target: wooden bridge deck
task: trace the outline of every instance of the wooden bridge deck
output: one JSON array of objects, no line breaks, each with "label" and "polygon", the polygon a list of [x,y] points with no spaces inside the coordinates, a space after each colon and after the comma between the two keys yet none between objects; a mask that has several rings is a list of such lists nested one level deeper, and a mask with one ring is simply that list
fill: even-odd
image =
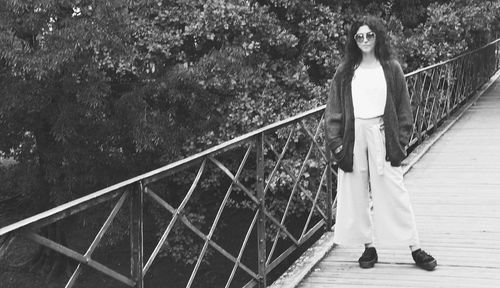
[{"label": "wooden bridge deck", "polygon": [[339,287],[500,287],[500,81],[497,77],[496,82],[481,96],[476,104],[466,111],[463,115],[428,151],[411,169],[405,176],[407,187],[411,194],[421,241],[422,247],[437,259],[439,265],[435,271],[429,272],[416,268],[407,248],[390,250],[379,248],[379,261],[373,269],[360,269],[357,262],[363,248],[356,249],[340,247],[335,247],[325,257],[297,287],[304,288]]}]

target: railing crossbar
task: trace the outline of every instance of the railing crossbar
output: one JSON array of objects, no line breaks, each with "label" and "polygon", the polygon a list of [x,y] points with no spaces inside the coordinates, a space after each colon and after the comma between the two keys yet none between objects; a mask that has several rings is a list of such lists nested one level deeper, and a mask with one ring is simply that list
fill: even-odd
[{"label": "railing crossbar", "polygon": [[[85,258],[90,258],[92,254],[98,246],[104,235],[107,232],[113,221],[123,205],[124,202],[128,195],[128,191],[125,191],[115,205],[112,210],[110,214],[107,218],[84,255]],[[73,287],[82,269],[82,263],[79,263],[75,270],[72,274],[65,287],[66,288]]]},{"label": "railing crossbar", "polygon": [[407,76],[411,76],[415,74],[418,74],[427,70],[443,65],[456,61],[471,54],[477,53],[477,52],[485,49],[485,48],[489,46],[494,45],[500,42],[500,39],[497,39],[493,41],[478,48],[471,51],[466,52],[460,55],[444,61],[431,65],[418,69],[407,74]]},{"label": "railing crossbar", "polygon": [[164,232],[160,238],[159,241],[153,250],[149,258],[143,268],[143,275],[145,275],[149,269],[157,255],[159,253],[167,238],[174,226],[178,217],[179,217],[179,213],[176,213],[176,209],[171,206],[148,187],[146,187],[145,190],[146,195],[150,196],[154,200],[172,214],[172,218]]},{"label": "railing crossbar", "polygon": [[[205,168],[206,163],[206,159],[204,159],[190,188],[186,195],[181,203],[178,208],[173,211],[169,210],[171,206],[160,198],[159,196],[154,193],[151,194],[157,197],[153,197],[156,201],[162,200],[158,203],[164,204],[162,206],[166,208],[173,214],[173,216],[166,230],[162,235],[158,243],[152,253],[149,259],[144,266],[143,271],[144,276],[159,252],[165,241],[167,237],[174,225],[178,217],[178,215],[182,213],[182,211],[194,192],[195,189],[198,183]],[[148,190],[148,187],[145,188]]]},{"label": "railing crossbar", "polygon": [[[150,189],[148,189],[148,194],[154,198],[162,206],[175,215],[178,215],[179,220],[180,220],[192,231],[199,237],[203,240],[208,240],[209,244],[224,256],[233,262],[236,262],[236,259],[232,255],[210,239],[207,238],[206,235],[197,228],[191,223],[187,217],[177,212],[177,210],[171,206],[157,195]],[[239,267],[246,271],[249,275],[257,279],[256,274],[250,269],[241,263],[240,262]],[[154,259],[152,256],[150,259]],[[161,249],[161,245],[159,245]]]},{"label": "railing crossbar", "polygon": [[88,257],[86,257],[62,245],[42,236],[37,234],[33,232],[25,232],[23,236],[37,243],[60,253],[81,263],[83,263],[113,278],[131,287],[135,286],[135,282],[127,277]]},{"label": "railing crossbar", "polygon": [[[72,288],[79,278],[84,264],[126,285],[142,288],[145,277],[177,223],[183,225],[195,234],[203,243],[186,285],[191,288],[211,247],[234,264],[224,287],[230,287],[239,267],[250,281],[243,287],[266,286],[267,274],[273,271],[295,251],[301,247],[322,228],[331,224],[337,199],[333,196],[333,179],[336,174],[332,167],[329,151],[318,137],[323,129],[325,105],[310,110],[261,128],[175,162],[100,190],[4,227],[0,228],[0,257],[4,256],[8,248],[19,235],[76,261],[78,265],[64,287]],[[414,114],[413,130],[408,148],[412,148],[423,140],[446,118],[469,99],[500,67],[500,38],[487,45],[454,58],[405,74]],[[86,251],[84,255],[35,232],[41,228],[116,198],[119,198]],[[91,257],[123,207],[126,199],[130,199],[131,277],[127,277],[96,261]],[[203,187],[200,182],[209,161],[230,178],[227,190],[218,192],[222,200],[215,213],[214,220],[203,227],[196,227],[185,214],[188,204],[199,187]],[[221,226],[222,216],[237,186],[243,192],[254,215],[237,254],[230,253],[215,241],[215,231]],[[143,232],[144,216],[143,195],[148,195],[152,201],[171,214],[170,221],[158,240],[147,262],[143,264]],[[188,191],[182,191],[182,200],[179,205],[170,203],[154,192],[150,186],[160,180],[191,168],[200,165]],[[287,175],[285,181],[289,191],[281,191],[288,200],[280,220],[274,214],[274,206],[267,206],[266,195],[272,189],[279,171]],[[286,223],[292,214],[295,199],[307,209],[300,217],[306,217],[304,226],[293,227],[302,230],[298,238],[291,233],[291,229]],[[255,230],[257,234],[257,273],[242,262],[242,257]],[[224,153],[230,151],[238,153],[246,150],[235,174],[217,158]],[[254,147],[256,152],[256,169],[250,173],[255,176],[255,188],[249,189],[253,179],[244,173]],[[299,153],[288,154],[292,140],[299,128],[306,133],[298,136],[300,143],[295,148]],[[266,223],[268,219],[276,232],[266,237]],[[283,238],[284,250],[275,258],[281,234]],[[327,214],[322,210],[323,190],[326,195]],[[314,169],[314,179],[304,176],[308,168]],[[268,163],[272,169],[266,177],[265,167]],[[283,128],[291,129],[285,141],[284,135],[289,131],[278,131]],[[273,243],[270,251],[266,247],[267,239]],[[272,132],[277,136],[276,140],[270,136]],[[278,154],[276,147],[280,147],[285,142]],[[291,157],[292,161],[287,161],[284,157]],[[270,150],[271,155],[264,159]],[[300,198],[295,198],[300,191]]]},{"label": "railing crossbar", "polygon": [[[292,128],[287,138],[286,142],[282,151],[278,158],[277,162],[268,178],[266,185],[264,189],[264,195],[265,195],[270,186],[275,175],[279,167],[280,167],[285,154],[286,154],[288,147],[291,141],[293,135],[295,131],[294,127],[292,125]],[[267,140],[266,143],[270,143]]]},{"label": "railing crossbar", "polygon": [[321,190],[323,188],[323,184],[325,180],[327,170],[325,166],[325,168],[322,174],[322,175],[314,200],[312,204],[312,207],[310,211],[306,222],[304,226],[303,230],[299,239],[299,241],[302,239],[306,232],[312,217],[314,211],[318,201]]},{"label": "railing crossbar", "polygon": [[308,240],[325,225],[326,222],[322,219],[311,229],[302,237],[299,243],[299,245],[295,245],[291,246],[285,250],[282,254],[275,258],[273,262],[270,263],[267,267],[267,271],[270,272],[274,269],[285,260],[289,256],[295,251],[299,248],[299,246],[303,244]]},{"label": "railing crossbar", "polygon": [[434,127],[436,123],[439,116],[439,109],[436,108],[436,104],[440,99],[436,93],[437,90],[438,92],[441,77],[442,73],[442,66],[440,66],[435,69],[438,70],[437,77],[436,79],[432,81],[432,84],[433,88],[432,88],[434,95],[431,108],[431,113],[432,117],[430,117],[428,124],[429,127],[432,124]]},{"label": "railing crossbar", "polygon": [[235,275],[237,268],[241,262],[241,259],[246,248],[252,231],[257,221],[258,215],[258,211],[256,211],[254,215],[253,219],[248,229],[241,247],[238,254],[237,258],[235,262],[232,270],[228,280],[225,286],[225,288],[229,288],[229,286],[231,283]]},{"label": "railing crossbar", "polygon": [[[282,166],[287,174],[291,177],[294,182],[294,187],[298,180],[298,179],[292,172],[293,169],[288,165],[284,165]],[[310,192],[305,189],[302,185],[298,184],[297,186],[301,191],[307,197],[312,201],[313,201],[312,196],[311,198]],[[271,150],[276,155],[278,155],[277,151],[275,149],[272,145],[269,145]],[[321,209],[318,209],[318,212],[326,219],[327,217]],[[300,177],[300,172],[299,175]]]},{"label": "railing crossbar", "polygon": [[[287,205],[283,213],[283,216],[280,223],[283,227],[285,221],[294,196],[297,188],[299,184],[299,181],[303,174],[304,173],[306,164],[309,159],[315,144],[321,152],[321,150],[315,139],[318,135],[320,131],[321,124],[323,120],[323,116],[322,116],[315,132],[315,135],[312,135],[304,125],[303,121],[299,121],[300,125],[313,140],[313,143],[311,143],[307,154],[303,162],[299,171],[299,175],[294,179],[294,185],[291,192],[288,200]],[[277,245],[279,238],[280,230],[278,230],[275,235],[272,247],[270,251],[266,265],[268,265],[271,260]],[[293,177],[290,171],[289,175],[293,178]],[[272,150],[274,150],[270,144],[269,144]],[[326,161],[326,155],[325,158]]]},{"label": "railing crossbar", "polygon": [[[237,184],[247,195],[256,205],[259,205],[259,199],[247,188],[239,181],[235,177],[223,164],[214,159],[218,164],[219,168],[223,171],[231,178],[233,182]],[[295,243],[299,243],[298,242],[292,234],[282,225],[280,223],[275,217],[271,215],[268,211],[264,210],[263,212],[266,216],[269,219],[275,224],[282,229],[284,233],[288,235],[291,240]]]},{"label": "railing crossbar", "polygon": [[27,218],[7,226],[0,228],[0,236],[6,235],[17,230],[35,230],[41,227],[48,225],[97,205],[115,198],[121,195],[122,191],[111,189],[104,189],[100,191],[69,202]]},{"label": "railing crossbar", "polygon": [[[187,287],[191,287],[195,277],[208,248],[209,242],[212,238],[220,218],[233,189],[234,182],[232,182],[226,192],[223,200],[219,208],[215,218],[206,239],[201,252],[198,258],[194,268],[188,281]],[[238,179],[244,167],[252,149],[252,145],[250,145],[245,154],[243,159],[238,168],[235,178]],[[209,158],[213,163],[217,164],[215,159],[209,156]]]},{"label": "railing crossbar", "polygon": [[311,139],[314,145],[316,145],[317,148],[324,160],[326,161],[327,158],[323,150],[320,145],[317,141],[316,138],[318,135],[320,130],[321,124],[322,122],[323,124],[323,117],[322,117],[317,128],[315,135],[314,135],[305,127],[304,120],[300,121],[300,125],[302,128],[307,134]]}]

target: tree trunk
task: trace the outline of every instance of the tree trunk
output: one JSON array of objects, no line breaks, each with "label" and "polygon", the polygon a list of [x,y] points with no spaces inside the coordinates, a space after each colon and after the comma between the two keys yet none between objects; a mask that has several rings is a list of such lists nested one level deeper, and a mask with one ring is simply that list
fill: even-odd
[{"label": "tree trunk", "polygon": [[[51,196],[52,184],[48,181],[47,172],[51,169],[56,169],[60,166],[59,156],[57,152],[58,145],[50,133],[51,127],[47,121],[41,120],[35,132],[36,145],[36,149],[38,156],[38,166],[37,181],[39,185],[36,195],[35,203],[37,212],[41,212],[53,208]],[[30,264],[30,271],[39,271],[47,276],[46,278],[48,282],[54,280],[65,272],[70,273],[70,262],[67,257],[48,248],[41,246]],[[67,246],[67,241],[65,225],[65,219],[41,228],[40,235],[52,240],[64,246]]]}]

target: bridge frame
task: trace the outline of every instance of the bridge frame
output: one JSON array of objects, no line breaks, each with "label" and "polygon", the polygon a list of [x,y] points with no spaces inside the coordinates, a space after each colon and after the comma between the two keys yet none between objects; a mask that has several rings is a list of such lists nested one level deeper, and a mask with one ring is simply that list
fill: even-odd
[{"label": "bridge frame", "polygon": [[[273,272],[296,251],[301,248],[318,232],[331,230],[335,205],[335,166],[324,144],[323,131],[324,105],[256,130],[189,157],[74,200],[7,226],[0,229],[0,257],[5,254],[11,243],[18,237],[23,237],[75,260],[79,263],[65,287],[73,287],[84,266],[90,267],[130,287],[144,288],[144,279],[175,225],[180,222],[204,243],[185,287],[192,286],[209,248],[214,249],[234,264],[225,286],[230,286],[238,269],[248,276],[249,280],[243,287],[267,287],[269,273]],[[413,150],[453,113],[467,102],[474,94],[500,68],[500,38],[480,48],[444,62],[420,69],[406,75],[414,116],[414,128],[408,148]],[[88,248],[83,254],[41,235],[40,229],[74,215],[111,201],[115,201],[112,209]],[[190,220],[185,209],[196,190],[201,189],[200,180],[210,166],[228,177],[231,181],[208,232],[204,231]],[[130,229],[130,275],[124,275],[92,258],[93,254],[120,211],[127,202],[129,207]],[[231,253],[220,245],[213,237],[222,214],[236,190],[245,197],[253,208],[254,218],[246,224],[248,228],[237,253]],[[161,234],[151,255],[144,255],[144,199],[155,203],[171,214],[169,224]],[[188,190],[182,192],[183,197],[181,203],[172,203],[153,188],[155,183],[195,168],[194,178]],[[285,206],[278,211],[266,201],[266,196],[272,193],[280,172],[289,178],[290,189]],[[307,218],[301,231],[293,231],[286,219],[292,216],[297,200],[304,201],[301,205],[307,209]],[[257,235],[257,263],[244,263],[242,257],[253,234]],[[226,152],[243,151],[243,156],[236,169],[224,163]],[[303,155],[286,157],[294,152],[292,148],[297,141],[308,144]],[[290,244],[276,256],[277,248],[284,238]],[[253,170],[251,180],[242,179],[242,171]],[[306,179],[313,170],[320,179]]]}]

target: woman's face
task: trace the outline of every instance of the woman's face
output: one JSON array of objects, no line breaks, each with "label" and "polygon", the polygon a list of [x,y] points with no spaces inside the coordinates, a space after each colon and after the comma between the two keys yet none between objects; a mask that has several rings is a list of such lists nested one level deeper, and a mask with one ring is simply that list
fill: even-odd
[{"label": "woman's face", "polygon": [[354,39],[356,42],[359,48],[364,54],[368,54],[373,53],[375,46],[376,38],[376,34],[366,25],[362,25],[357,31],[354,37]]}]

